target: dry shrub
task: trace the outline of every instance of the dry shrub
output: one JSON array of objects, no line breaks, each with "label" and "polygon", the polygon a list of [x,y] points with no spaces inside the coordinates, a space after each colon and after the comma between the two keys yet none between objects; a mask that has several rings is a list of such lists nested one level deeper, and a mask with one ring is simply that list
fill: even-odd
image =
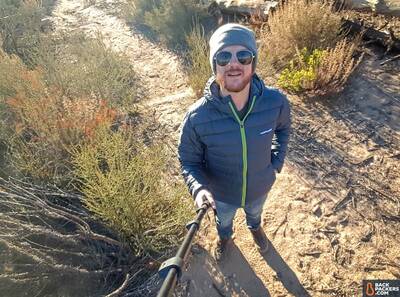
[{"label": "dry shrub", "polygon": [[92,40],[78,34],[57,39],[43,39],[40,46],[41,52],[37,60],[42,65],[31,70],[16,56],[10,56],[0,51],[0,105],[1,119],[0,137],[10,150],[11,163],[19,172],[32,177],[37,181],[50,181],[60,184],[70,183],[73,179],[70,161],[70,148],[88,139],[99,124],[111,124],[119,111],[134,111],[134,104],[139,98],[138,79],[127,57],[112,52],[100,38]]},{"label": "dry shrub", "polygon": [[45,88],[41,77],[40,70],[34,71],[30,71],[24,63],[22,63],[21,59],[14,55],[9,55],[0,49],[0,138],[5,142],[14,135],[10,134],[10,129],[14,124],[14,118],[9,105],[7,104],[7,100],[17,95],[18,92],[22,94],[22,93],[32,98],[43,96],[45,96]]},{"label": "dry shrub", "polygon": [[46,86],[42,69],[29,70],[17,56],[9,56],[0,50],[0,92],[2,107],[2,114],[1,119],[7,128],[3,128],[2,137],[7,140],[11,155],[12,162],[17,170],[32,177],[37,180],[61,183],[72,180],[72,170],[70,162],[71,154],[70,150],[78,144],[90,138],[97,127],[103,124],[110,125],[117,115],[117,111],[109,107],[106,101],[88,97],[77,97],[72,100],[66,97],[58,88]]},{"label": "dry shrub", "polygon": [[100,124],[111,123],[119,111],[134,111],[134,104],[139,98],[138,79],[127,57],[114,53],[99,39],[89,40],[80,35],[74,35],[55,40],[47,39],[40,44],[41,53],[37,60],[41,65],[32,69],[16,56],[0,51],[0,131],[0,142],[3,150],[9,149],[10,168],[32,177],[37,181],[51,181],[60,184],[70,183],[72,179],[69,149],[73,146],[91,137],[92,132]]},{"label": "dry shrub", "polygon": [[363,55],[357,58],[354,57],[357,47],[357,42],[350,42],[344,39],[337,43],[335,47],[327,50],[316,70],[316,78],[307,88],[311,90],[312,96],[317,95],[321,96],[328,95],[340,92],[349,78],[361,61],[363,57]]},{"label": "dry shrub", "polygon": [[289,61],[294,58],[296,52],[296,48],[306,48],[311,51],[318,48],[323,49],[334,46],[339,39],[338,33],[340,28],[341,20],[340,16],[332,11],[330,2],[300,0],[288,1],[278,7],[275,12],[270,15],[268,21],[260,32],[260,61],[259,68],[261,73],[263,72],[268,75],[268,70],[272,68],[279,70],[286,66]]},{"label": "dry shrub", "polygon": [[127,0],[124,8],[125,14],[125,18],[129,21],[144,22],[144,16],[146,12],[149,12],[161,6],[163,0]]},{"label": "dry shrub", "polygon": [[195,92],[197,96],[201,96],[203,92],[204,87],[208,79],[211,75],[211,68],[209,64],[208,53],[209,55],[209,47],[207,38],[205,36],[204,29],[201,25],[197,24],[186,38],[189,49],[188,52],[188,57],[190,65],[188,71],[189,84]]},{"label": "dry shrub", "polygon": [[160,40],[164,42],[169,46],[173,48],[186,48],[186,40],[185,36],[190,33],[197,19],[203,24],[210,22],[210,18],[207,12],[206,6],[202,1],[194,0],[128,0],[127,9],[131,11],[133,15],[126,17],[129,20],[135,19],[136,22],[143,23],[151,29],[158,36]]},{"label": "dry shrub", "polygon": [[305,47],[302,51],[297,51],[297,57],[289,63],[289,65],[280,75],[278,82],[279,86],[290,92],[304,95],[308,97],[332,95],[341,91],[350,76],[361,61],[363,56],[362,55],[358,58],[354,58],[357,47],[357,41],[353,42],[349,42],[346,38],[337,43],[335,47],[325,50],[316,49],[310,54]]},{"label": "dry shrub", "polygon": [[71,151],[75,146],[91,138],[96,128],[101,124],[111,125],[116,115],[116,111],[106,106],[103,100],[99,104],[90,99],[77,99],[70,105],[66,102],[60,102],[58,95],[53,93],[48,97],[41,98],[33,102],[28,100],[20,101],[20,97],[10,98],[9,103],[19,121],[14,124],[15,135],[9,142],[13,166],[19,170],[22,174],[27,175],[40,182],[51,182],[65,187],[75,180],[72,172]]},{"label": "dry shrub", "polygon": [[130,243],[135,253],[139,255],[159,253],[178,244],[184,232],[185,224],[191,216],[190,205],[184,198],[187,192],[183,183],[175,184],[166,183],[162,176],[166,169],[167,156],[162,145],[147,147],[139,144],[129,131],[120,130],[116,133],[105,127],[97,129],[93,139],[77,151],[74,158],[74,163],[76,167],[76,174],[82,182],[81,190],[84,194],[86,206],[99,217],[104,220],[123,234]]},{"label": "dry shrub", "polygon": [[106,101],[87,98],[76,98],[72,100],[61,96],[60,92],[54,91],[49,91],[49,94],[43,97],[33,99],[26,96],[26,94],[17,93],[14,97],[8,98],[6,102],[14,114],[15,124],[15,132],[19,135],[23,134],[32,141],[43,141],[48,143],[57,148],[67,148],[72,145],[77,144],[87,138],[92,137],[93,133],[97,126],[104,123],[111,124],[116,117],[117,111],[107,106]]},{"label": "dry shrub", "polygon": [[205,8],[196,1],[192,0],[163,0],[160,7],[145,13],[144,19],[146,24],[152,28],[169,46],[181,46],[185,44],[185,37],[191,30],[196,19],[201,19],[205,18],[206,11]]},{"label": "dry shrub", "polygon": [[53,85],[60,89],[64,94],[70,98],[81,97],[92,97],[98,99],[106,99],[110,105],[116,108],[127,110],[131,110],[140,97],[141,87],[136,73],[129,59],[126,55],[116,53],[108,46],[104,42],[100,34],[94,39],[90,39],[81,34],[77,34],[70,35],[65,35],[58,39],[50,40],[42,45],[41,65],[43,65],[45,72],[45,77],[48,84]]},{"label": "dry shrub", "polygon": [[14,96],[18,90],[27,94],[30,96],[33,96],[39,94],[44,94],[45,86],[41,78],[42,74],[40,68],[35,71],[30,71],[27,66],[23,63],[19,57],[15,55],[9,55],[0,48],[0,98],[3,104],[5,98],[10,96]]},{"label": "dry shrub", "polygon": [[2,36],[1,47],[8,53],[18,55],[25,63],[31,67],[35,66],[37,62],[37,57],[39,54],[39,45],[41,41],[40,37],[41,25],[41,20],[44,16],[45,12],[43,5],[48,4],[42,1],[32,0],[9,0],[5,1],[0,1],[0,35]]}]

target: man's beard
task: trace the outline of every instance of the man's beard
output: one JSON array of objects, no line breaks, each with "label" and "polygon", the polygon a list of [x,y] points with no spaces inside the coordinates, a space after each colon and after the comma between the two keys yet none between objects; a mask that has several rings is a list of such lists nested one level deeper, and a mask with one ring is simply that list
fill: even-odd
[{"label": "man's beard", "polygon": [[221,78],[217,79],[217,83],[223,88],[229,92],[234,92],[236,93],[242,91],[252,79],[252,73],[251,73],[248,75],[243,77],[243,79],[237,83],[238,82],[235,82],[229,81],[229,77],[227,80],[227,74],[223,74],[225,75]]}]

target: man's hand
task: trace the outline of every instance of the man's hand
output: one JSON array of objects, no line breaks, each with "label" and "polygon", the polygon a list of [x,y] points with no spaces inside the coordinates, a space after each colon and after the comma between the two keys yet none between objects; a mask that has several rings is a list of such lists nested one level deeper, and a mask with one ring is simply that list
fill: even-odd
[{"label": "man's hand", "polygon": [[213,209],[217,209],[216,208],[215,202],[213,196],[208,190],[204,189],[201,189],[197,194],[195,198],[195,205],[197,208],[201,208],[204,203],[209,203]]}]

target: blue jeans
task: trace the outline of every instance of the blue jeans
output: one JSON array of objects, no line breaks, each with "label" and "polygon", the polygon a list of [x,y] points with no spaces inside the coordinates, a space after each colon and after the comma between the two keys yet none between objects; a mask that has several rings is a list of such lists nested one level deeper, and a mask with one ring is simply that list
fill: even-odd
[{"label": "blue jeans", "polygon": [[[233,233],[233,220],[237,210],[240,207],[234,205],[215,200],[216,208],[216,216],[215,216],[218,235],[222,239],[231,237]],[[261,217],[263,206],[266,200],[267,196],[266,194],[265,196],[256,200],[249,204],[244,206],[244,209],[246,217],[246,222],[249,229],[257,229],[261,224]]]}]

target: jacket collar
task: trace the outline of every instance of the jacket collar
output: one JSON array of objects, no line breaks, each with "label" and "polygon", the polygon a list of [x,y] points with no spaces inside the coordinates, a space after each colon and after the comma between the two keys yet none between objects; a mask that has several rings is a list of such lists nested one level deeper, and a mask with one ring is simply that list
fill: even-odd
[{"label": "jacket collar", "polygon": [[[204,89],[204,96],[207,101],[218,109],[222,112],[232,114],[228,103],[232,100],[230,95],[226,96],[221,96],[219,92],[220,87],[216,81],[215,75],[212,75],[208,80]],[[250,95],[249,99],[253,98],[254,96],[258,97],[262,97],[264,92],[264,84],[263,82],[256,73],[254,73],[251,80],[250,89]]]}]

